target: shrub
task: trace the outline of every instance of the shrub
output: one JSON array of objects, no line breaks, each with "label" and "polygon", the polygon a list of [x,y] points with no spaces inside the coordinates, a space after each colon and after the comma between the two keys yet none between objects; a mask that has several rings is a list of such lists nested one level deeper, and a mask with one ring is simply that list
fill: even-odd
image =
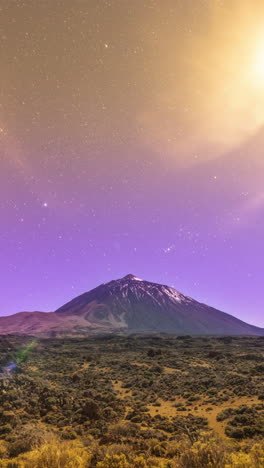
[{"label": "shrub", "polygon": [[96,464],[96,468],[129,468],[130,465],[129,464],[124,454],[120,455],[108,455],[102,460],[104,461],[99,462]]},{"label": "shrub", "polygon": [[82,414],[86,417],[90,418],[91,419],[98,419],[100,415],[100,411],[99,406],[96,402],[91,399],[87,399],[83,408],[82,409]]},{"label": "shrub", "polygon": [[12,430],[12,426],[10,424],[6,424],[2,426],[0,426],[0,435],[2,435],[10,433]]},{"label": "shrub", "polygon": [[0,441],[0,462],[2,458],[7,458],[8,454],[8,448],[6,442],[5,442],[1,440]]},{"label": "shrub", "polygon": [[16,431],[13,435],[9,448],[11,457],[17,456],[22,453],[30,451],[40,446],[45,442],[47,442],[55,436],[43,426],[39,424],[27,424],[19,428]]},{"label": "shrub", "polygon": [[143,456],[139,456],[135,458],[133,464],[133,468],[147,468],[148,466],[146,462],[144,457]]},{"label": "shrub", "polygon": [[63,442],[59,444],[55,441],[44,445],[39,448],[19,457],[18,460],[23,462],[23,468],[87,468],[90,457],[87,450],[79,443],[75,442]]},{"label": "shrub", "polygon": [[225,467],[226,468],[263,468],[264,464],[264,448],[263,443],[256,443],[249,451],[249,453],[241,452],[231,454],[230,461]]},{"label": "shrub", "polygon": [[203,435],[200,440],[196,442],[190,447],[185,449],[185,450],[179,459],[178,466],[180,468],[224,468],[227,460],[227,453],[225,448],[221,441],[215,438],[208,436]]}]

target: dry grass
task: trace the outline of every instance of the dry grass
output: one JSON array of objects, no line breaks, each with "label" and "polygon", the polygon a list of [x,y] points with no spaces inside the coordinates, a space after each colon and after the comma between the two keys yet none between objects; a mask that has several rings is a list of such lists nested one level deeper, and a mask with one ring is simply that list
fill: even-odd
[{"label": "dry grass", "polygon": [[136,361],[132,361],[134,362],[131,362],[131,364],[139,367],[145,367],[147,368],[151,367],[146,363],[141,362],[143,363],[141,363]]},{"label": "dry grass", "polygon": [[82,369],[83,370],[85,370],[89,368],[91,364],[90,362],[85,362],[84,364],[83,362]]},{"label": "dry grass", "polygon": [[192,367],[196,367],[211,368],[212,367],[208,362],[200,360],[201,361],[192,361],[191,365]]},{"label": "dry grass", "polygon": [[[161,406],[150,405],[148,406],[149,414],[153,417],[157,415],[164,416],[170,418],[174,417],[180,414],[182,416],[186,416],[191,413],[196,416],[207,418],[209,427],[221,436],[225,436],[225,422],[221,422],[217,421],[217,415],[223,410],[230,407],[237,408],[242,405],[252,406],[260,401],[255,397],[237,397],[230,400],[226,402],[220,403],[216,406],[216,405],[211,406],[204,401],[199,401],[199,405],[198,407],[197,402],[193,402],[190,406],[186,406],[186,411],[179,412],[175,406],[176,404],[180,404],[185,405],[186,401],[182,398],[178,398],[174,401],[164,401],[159,398],[158,402]],[[208,410],[209,407],[213,409]]]},{"label": "dry grass", "polygon": [[113,380],[111,381],[115,392],[117,393],[118,398],[123,399],[127,398],[132,396],[132,391],[125,388],[122,386],[124,385],[122,381],[118,380]]},{"label": "dry grass", "polygon": [[39,370],[40,369],[36,366],[28,366],[28,370],[32,372],[35,372]]},{"label": "dry grass", "polygon": [[183,370],[169,367],[164,367],[163,370],[164,374],[172,375],[178,373],[182,373],[186,374],[186,371],[181,371]]}]

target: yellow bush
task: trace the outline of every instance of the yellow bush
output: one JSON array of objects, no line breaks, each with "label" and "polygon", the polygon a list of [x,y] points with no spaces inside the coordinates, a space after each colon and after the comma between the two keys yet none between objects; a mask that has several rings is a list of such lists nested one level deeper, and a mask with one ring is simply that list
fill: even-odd
[{"label": "yellow bush", "polygon": [[249,448],[248,453],[244,452],[232,453],[230,458],[230,462],[224,466],[227,468],[264,468],[264,443],[258,443]]},{"label": "yellow bush", "polygon": [[251,458],[249,454],[242,453],[239,453],[235,454],[231,454],[231,458],[230,462],[225,465],[225,468],[252,468],[253,466],[251,462]]},{"label": "yellow bush", "polygon": [[129,464],[124,454],[122,455],[107,455],[104,459],[103,461],[97,463],[96,466],[98,468],[129,468],[130,465]]},{"label": "yellow bush", "polygon": [[14,462],[6,460],[2,461],[0,461],[0,468],[24,468],[24,465],[20,462]]},{"label": "yellow bush", "polygon": [[[0,463],[1,463],[1,459],[6,458],[7,458],[8,454],[8,450],[6,442],[2,440],[0,440]],[[0,466],[1,468],[1,465]]]},{"label": "yellow bush", "polygon": [[[173,441],[170,448],[170,442],[166,448],[166,457],[149,457],[149,453],[154,452],[157,445],[155,438],[151,440],[148,454],[136,455],[132,448],[129,444],[115,444],[99,447],[97,443],[88,448],[83,446],[79,440],[69,441],[61,441],[57,439],[47,440],[40,446],[13,459],[8,459],[8,444],[0,440],[0,468],[89,468],[91,459],[97,468],[191,468],[264,468],[264,442],[246,441],[240,444],[235,444],[208,434],[201,434],[199,441],[192,444],[186,440]],[[161,442],[159,446],[165,449]]]},{"label": "yellow bush", "polygon": [[0,468],[24,468],[24,466],[22,462],[13,461],[7,460],[0,460]]},{"label": "yellow bush", "polygon": [[75,441],[73,442],[66,442],[56,443],[55,441],[50,443],[45,444],[39,448],[18,457],[17,460],[22,462],[22,467],[25,468],[87,468],[90,457],[86,449],[79,443]]},{"label": "yellow bush", "polygon": [[226,463],[228,459],[228,455],[225,447],[219,439],[211,437],[212,438],[204,436],[200,440],[196,442],[190,447],[185,449],[183,453],[180,457],[178,463],[178,468],[224,468]]},{"label": "yellow bush", "polygon": [[255,444],[251,450],[251,457],[255,468],[263,468],[264,466],[264,442]]},{"label": "yellow bush", "polygon": [[133,464],[133,468],[147,468],[148,466],[146,462],[144,457],[143,456],[139,456],[135,458]]},{"label": "yellow bush", "polygon": [[170,441],[167,446],[166,453],[166,457],[170,459],[174,458],[175,457],[179,457],[186,449],[190,444],[191,443],[185,440],[181,440],[179,441]]}]

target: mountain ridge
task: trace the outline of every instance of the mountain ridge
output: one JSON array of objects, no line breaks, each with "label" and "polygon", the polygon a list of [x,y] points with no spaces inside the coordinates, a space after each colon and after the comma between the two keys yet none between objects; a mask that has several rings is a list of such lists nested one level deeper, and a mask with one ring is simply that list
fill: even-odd
[{"label": "mountain ridge", "polygon": [[172,287],[144,280],[132,274],[128,274],[122,278],[101,284],[95,288],[76,297],[63,305],[53,312],[23,312],[5,317],[0,317],[0,334],[51,335],[84,335],[98,333],[115,333],[122,332],[126,333],[157,332],[197,335],[264,335],[264,329],[249,324],[231,315],[199,302],[183,294]]}]

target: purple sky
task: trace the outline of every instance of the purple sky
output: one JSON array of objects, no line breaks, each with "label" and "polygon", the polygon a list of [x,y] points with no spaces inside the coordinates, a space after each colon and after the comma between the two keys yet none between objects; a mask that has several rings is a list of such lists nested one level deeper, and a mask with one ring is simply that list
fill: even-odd
[{"label": "purple sky", "polygon": [[[13,1],[2,7],[1,35],[0,166],[0,237],[1,283],[0,316],[24,310],[54,310],[73,297],[102,283],[131,273],[148,280],[167,284],[196,299],[221,309],[251,323],[263,326],[264,198],[264,88],[259,83],[261,69],[252,66],[253,51],[261,46],[258,33],[262,26],[258,19],[263,8],[258,0],[241,2],[219,2],[160,0],[124,0],[90,2],[53,0],[42,3]],[[245,68],[253,74],[245,75]],[[236,20],[239,11],[239,27]]]}]

